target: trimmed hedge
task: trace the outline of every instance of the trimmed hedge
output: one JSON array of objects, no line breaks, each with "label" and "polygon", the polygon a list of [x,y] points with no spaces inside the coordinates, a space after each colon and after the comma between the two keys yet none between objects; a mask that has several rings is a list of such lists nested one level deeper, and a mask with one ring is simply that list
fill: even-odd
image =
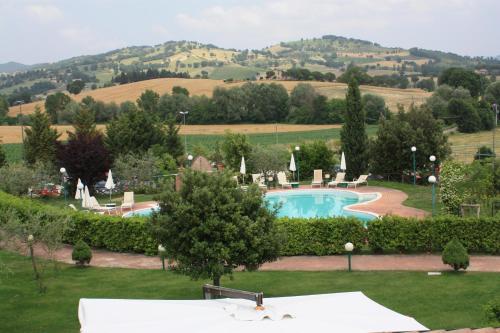
[{"label": "trimmed hedge", "polygon": [[448,242],[454,238],[458,239],[469,252],[496,254],[500,253],[500,219],[495,217],[485,218],[464,218],[453,216],[444,216],[433,218],[418,219],[393,216],[389,216],[373,221],[368,224],[368,240],[370,248],[376,252],[399,252],[403,253],[416,252],[427,252],[442,251]]},{"label": "trimmed hedge", "polygon": [[[367,244],[372,251],[379,253],[408,253],[441,251],[451,239],[456,238],[471,252],[479,253],[500,254],[500,218],[461,218],[453,216],[419,219],[388,216],[368,223],[367,229],[362,222],[353,218],[344,218],[293,219],[285,218],[277,220],[278,227],[285,237],[281,252],[282,256],[301,255],[326,255],[344,253],[344,244],[350,240],[358,251]],[[135,252],[153,255],[157,253],[158,243],[150,232],[148,218],[125,218],[64,210],[35,202],[27,198],[20,198],[0,192],[0,225],[7,210],[14,210],[23,219],[30,215],[40,214],[41,218],[56,218],[60,216],[69,217],[71,227],[65,236],[65,242],[74,244],[79,240],[84,240],[89,246],[122,252]]]},{"label": "trimmed hedge", "polygon": [[42,218],[45,216],[53,218],[62,217],[68,217],[71,224],[71,227],[64,237],[65,242],[71,244],[75,244],[78,240],[82,240],[92,247],[103,248],[113,251],[124,252],[133,252],[144,253],[152,255],[157,253],[157,243],[150,233],[149,230],[148,220],[143,218],[123,218],[114,216],[94,214],[86,212],[74,212],[68,209],[61,209],[51,206],[39,203],[27,198],[20,198],[1,192],[0,193],[0,224],[4,222],[3,219],[7,210],[14,210],[22,220],[27,218],[28,216],[37,214]]},{"label": "trimmed hedge", "polygon": [[279,230],[283,232],[285,237],[285,242],[282,244],[281,255],[285,256],[300,255],[328,255],[344,253],[344,247],[345,243],[350,242],[354,244],[355,250],[359,250],[364,246],[366,238],[366,231],[362,221],[352,218],[338,217],[340,218],[319,218],[315,219],[295,218],[282,218],[277,220]]}]

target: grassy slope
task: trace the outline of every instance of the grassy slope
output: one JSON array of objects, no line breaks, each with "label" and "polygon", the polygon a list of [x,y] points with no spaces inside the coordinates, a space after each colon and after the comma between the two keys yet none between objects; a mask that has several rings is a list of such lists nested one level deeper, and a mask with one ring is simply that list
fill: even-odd
[{"label": "grassy slope", "polygon": [[[478,327],[487,325],[483,317],[482,306],[491,299],[492,295],[500,293],[500,275],[493,273],[470,273],[460,274],[446,273],[441,276],[428,277],[425,272],[351,272],[272,272],[236,273],[233,281],[225,277],[221,282],[225,286],[248,290],[262,290],[267,297],[354,291],[361,291],[374,300],[398,312],[411,316],[430,328],[443,328]],[[78,302],[80,298],[184,299],[200,299],[203,281],[193,281],[186,277],[160,271],[147,270],[91,268],[81,269],[64,265],[56,272],[49,266],[45,268],[46,294],[38,295],[28,258],[0,251],[0,260],[9,268],[9,273],[0,276],[0,331],[12,333],[21,332],[78,332],[79,325],[77,317]]]},{"label": "grassy slope", "polygon": [[[395,189],[405,192],[408,196],[407,200],[403,203],[405,206],[412,207],[424,210],[430,212],[432,211],[432,194],[430,186],[425,186],[402,183],[386,181],[378,181],[372,180],[368,182],[370,186],[378,186]],[[441,213],[442,205],[437,196],[436,198],[436,213]]]}]

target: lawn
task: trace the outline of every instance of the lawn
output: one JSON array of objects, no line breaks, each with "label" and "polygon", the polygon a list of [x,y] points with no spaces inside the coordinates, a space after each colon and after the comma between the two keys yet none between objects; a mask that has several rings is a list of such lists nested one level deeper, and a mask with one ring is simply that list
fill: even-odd
[{"label": "lawn", "polygon": [[[33,198],[35,199],[32,199],[41,203],[57,207],[69,209],[68,205],[72,204],[79,209],[81,208],[81,200],[74,199],[74,193],[70,193],[66,199],[62,195],[62,197]],[[136,203],[148,201],[152,201],[156,194],[134,194],[134,200]],[[96,197],[99,203],[102,205],[109,202],[109,195],[97,195]],[[118,206],[122,203],[123,195],[124,194],[120,193],[112,196],[111,201],[117,203]]]},{"label": "lawn", "polygon": [[[224,277],[222,284],[228,287],[264,292],[265,297],[312,294],[353,291],[361,291],[374,300],[394,310],[414,318],[423,324],[434,329],[442,328],[479,327],[487,326],[483,314],[482,306],[500,292],[500,273],[469,273],[461,274],[445,273],[441,276],[427,276],[425,272],[333,272],[241,272],[234,274],[234,281]],[[32,275],[29,259],[0,250],[0,259],[9,272],[0,275],[0,331],[10,333],[23,332],[78,332],[79,326],[77,315],[78,302],[80,298],[180,299],[197,299],[201,297],[201,285],[208,281],[193,281],[186,277],[155,270],[144,270],[105,268],[93,268],[81,269],[63,264],[57,272],[50,266],[45,266],[44,277],[47,290],[45,294],[39,294]]]},{"label": "lawn", "polygon": [[[405,200],[403,204],[406,206],[421,209],[432,213],[432,190],[431,186],[426,186],[395,182],[388,181],[384,181],[370,180],[369,183],[370,186],[377,186],[395,189],[405,192],[408,196],[407,200]],[[439,190],[440,189],[436,188],[436,214],[442,213],[442,204],[439,199]]]}]

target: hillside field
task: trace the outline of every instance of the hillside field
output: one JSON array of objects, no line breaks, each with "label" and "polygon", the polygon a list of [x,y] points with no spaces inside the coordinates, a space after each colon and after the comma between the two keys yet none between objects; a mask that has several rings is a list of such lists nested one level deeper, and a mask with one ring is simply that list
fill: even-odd
[{"label": "hillside field", "polygon": [[[202,95],[211,96],[212,92],[215,87],[222,87],[229,88],[242,85],[246,82],[225,83],[223,80],[166,78],[168,79],[156,79],[143,81],[99,89],[83,91],[79,95],[71,96],[75,100],[79,101],[86,96],[92,96],[95,100],[99,100],[105,102],[114,102],[119,104],[126,101],[136,101],[139,96],[147,89],[155,91],[161,95],[166,93],[170,93],[173,86],[180,86],[188,89],[191,95]],[[412,103],[419,105],[423,103],[432,94],[419,89],[406,89],[388,88],[372,86],[360,86],[362,94],[369,93],[379,95],[385,99],[387,105],[391,111],[397,111],[397,104],[401,104],[407,107]],[[267,81],[258,81],[258,82],[282,84],[289,92],[299,83],[308,83],[314,86],[319,93],[331,98],[344,98],[347,90],[347,85],[342,83],[307,81]],[[36,105],[44,109],[44,101],[39,101],[23,105],[22,110],[23,114],[28,114],[33,113]],[[18,106],[10,107],[9,116],[15,116],[19,114],[20,110]]]}]

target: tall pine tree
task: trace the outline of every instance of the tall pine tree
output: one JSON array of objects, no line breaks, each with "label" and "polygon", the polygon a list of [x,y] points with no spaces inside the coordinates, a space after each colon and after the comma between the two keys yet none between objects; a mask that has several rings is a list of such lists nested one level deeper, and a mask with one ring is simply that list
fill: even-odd
[{"label": "tall pine tree", "polygon": [[342,150],[345,154],[347,167],[347,177],[350,179],[354,178],[366,173],[368,165],[368,139],[365,128],[365,115],[362,107],[360,90],[356,80],[352,79],[349,83],[346,98],[346,107],[345,122],[341,131],[341,144]]},{"label": "tall pine tree", "polygon": [[50,127],[51,123],[47,114],[41,112],[40,108],[37,106],[34,113],[30,116],[31,122],[31,127],[25,129],[24,152],[24,158],[28,164],[32,165],[39,161],[47,163],[54,163],[57,150],[57,140],[60,135],[56,130]]},{"label": "tall pine tree", "polygon": [[184,155],[184,147],[181,141],[181,139],[178,133],[181,128],[175,124],[175,118],[171,117],[173,118],[168,119],[167,122],[166,138],[165,139],[166,152],[171,155],[174,159],[178,160],[178,158]]}]

